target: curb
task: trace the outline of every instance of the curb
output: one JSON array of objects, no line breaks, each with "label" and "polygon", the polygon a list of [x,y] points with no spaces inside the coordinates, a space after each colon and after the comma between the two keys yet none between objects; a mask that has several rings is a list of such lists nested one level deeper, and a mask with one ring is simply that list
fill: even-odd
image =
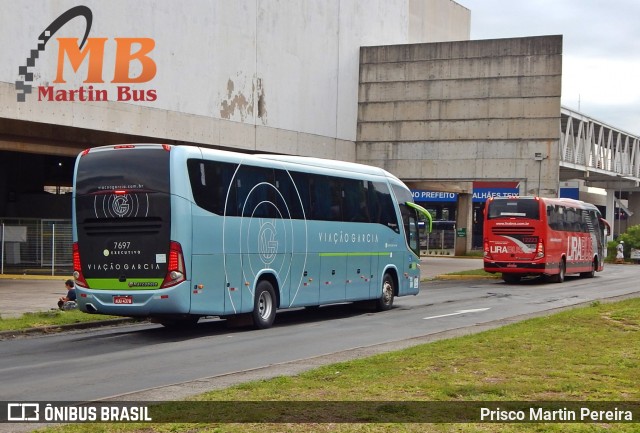
[{"label": "curb", "polygon": [[501,278],[497,275],[456,275],[445,274],[441,275],[437,275],[434,279],[441,280],[467,280],[488,279],[497,279]]},{"label": "curb", "polygon": [[139,322],[140,320],[132,318],[123,318],[119,319],[113,319],[91,322],[84,322],[72,324],[60,325],[54,325],[32,328],[28,328],[17,330],[0,331],[0,339],[16,338],[21,336],[39,334],[49,334],[72,330],[78,330],[103,327],[114,326],[122,324]]},{"label": "curb", "polygon": [[73,276],[53,275],[55,276],[49,275],[44,275],[22,274],[0,274],[0,279],[7,280],[51,280],[64,281],[68,279],[74,280]]}]

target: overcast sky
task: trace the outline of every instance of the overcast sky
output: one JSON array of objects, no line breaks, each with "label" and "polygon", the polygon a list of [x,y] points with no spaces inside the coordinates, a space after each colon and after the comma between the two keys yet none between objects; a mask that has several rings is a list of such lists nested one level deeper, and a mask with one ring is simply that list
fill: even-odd
[{"label": "overcast sky", "polygon": [[563,60],[562,105],[581,112],[589,116],[635,135],[640,135],[640,0],[454,0],[458,3],[471,10],[471,39],[486,39],[563,34]]}]

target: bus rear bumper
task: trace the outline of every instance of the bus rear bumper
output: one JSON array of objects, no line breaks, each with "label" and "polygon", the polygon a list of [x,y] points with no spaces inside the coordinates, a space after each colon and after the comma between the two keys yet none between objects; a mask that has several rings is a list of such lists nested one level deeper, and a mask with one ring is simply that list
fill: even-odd
[{"label": "bus rear bumper", "polygon": [[494,273],[510,273],[524,275],[545,274],[557,268],[557,266],[552,267],[547,263],[524,262],[496,261],[484,260],[484,268],[485,272]]},{"label": "bus rear bumper", "polygon": [[190,310],[190,295],[189,290],[190,282],[185,282],[173,287],[165,289],[151,290],[120,291],[96,290],[76,287],[78,306],[80,310],[88,313],[135,317],[146,317],[161,314],[188,314]]}]

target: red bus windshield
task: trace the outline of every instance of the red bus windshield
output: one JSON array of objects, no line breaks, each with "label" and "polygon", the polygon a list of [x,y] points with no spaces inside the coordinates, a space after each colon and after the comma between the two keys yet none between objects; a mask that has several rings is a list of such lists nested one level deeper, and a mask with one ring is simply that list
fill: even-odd
[{"label": "red bus windshield", "polygon": [[535,220],[540,220],[540,206],[538,200],[531,198],[520,198],[518,199],[510,199],[490,201],[487,216],[488,219],[504,218],[523,218]]}]

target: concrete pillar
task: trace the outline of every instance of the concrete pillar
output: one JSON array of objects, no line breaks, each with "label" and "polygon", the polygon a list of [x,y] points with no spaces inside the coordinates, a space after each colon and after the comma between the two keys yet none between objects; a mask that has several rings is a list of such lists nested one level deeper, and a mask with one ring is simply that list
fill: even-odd
[{"label": "concrete pillar", "polygon": [[628,224],[629,227],[640,224],[640,193],[636,192],[628,192],[628,210],[634,214],[629,217]]},{"label": "concrete pillar", "polygon": [[605,218],[611,227],[611,236],[608,237],[607,241],[612,240],[614,235],[617,234],[615,227],[615,191],[607,188],[606,193],[607,193],[606,198],[606,214]]},{"label": "concrete pillar", "polygon": [[[457,200],[456,225],[457,232],[455,242],[455,249],[454,254],[458,256],[467,254],[471,250],[472,244],[472,214],[473,212],[472,193],[459,193]],[[457,237],[462,228],[467,235],[464,237]]]}]

